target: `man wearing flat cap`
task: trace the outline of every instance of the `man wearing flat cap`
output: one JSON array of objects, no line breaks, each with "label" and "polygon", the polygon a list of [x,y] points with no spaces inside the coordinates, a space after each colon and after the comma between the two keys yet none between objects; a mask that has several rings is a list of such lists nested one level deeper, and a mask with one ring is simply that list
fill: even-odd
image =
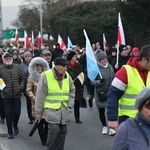
[{"label": "man wearing flat cap", "polygon": [[0,66],[0,79],[1,77],[6,85],[7,86],[3,88],[1,93],[3,100],[4,107],[6,119],[7,126],[8,132],[8,137],[9,139],[13,139],[14,137],[14,133],[15,135],[19,134],[18,123],[20,117],[21,109],[21,99],[20,101],[21,94],[23,91],[25,83],[25,77],[20,65],[16,64],[13,63],[13,58],[11,53],[7,52],[5,52],[2,56],[4,64]]},{"label": "man wearing flat cap", "polygon": [[52,54],[50,51],[50,50],[43,50],[41,54],[41,57],[45,59],[48,63],[50,68],[52,68],[52,60],[51,62]]},{"label": "man wearing flat cap", "polygon": [[67,131],[67,124],[70,114],[70,109],[74,106],[75,88],[73,82],[69,74],[66,72],[67,68],[68,62],[65,58],[59,57],[55,59],[54,64],[55,66],[51,69],[47,71],[44,72],[41,76],[39,83],[38,82],[37,93],[35,103],[35,111],[37,120],[40,122],[44,112],[45,118],[45,119],[48,123],[48,135],[47,144],[48,150],[59,150],[59,149],[63,150],[64,148],[65,139]]}]

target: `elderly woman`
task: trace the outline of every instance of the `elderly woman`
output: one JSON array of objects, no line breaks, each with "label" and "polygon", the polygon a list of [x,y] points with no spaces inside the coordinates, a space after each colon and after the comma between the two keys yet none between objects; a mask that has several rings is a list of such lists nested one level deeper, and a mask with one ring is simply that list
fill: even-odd
[{"label": "elderly woman", "polygon": [[[107,127],[105,113],[105,109],[107,102],[107,96],[108,90],[114,77],[114,72],[112,67],[108,62],[108,58],[105,52],[101,51],[100,51],[95,55],[97,60],[99,69],[100,70],[101,78],[99,74],[94,81],[91,81],[91,84],[94,85],[95,89],[94,91],[95,91],[94,95],[96,102],[97,107],[99,112],[99,117],[103,127],[102,130],[102,134],[104,135],[108,133],[108,129]],[[115,134],[115,131],[113,129],[109,129],[109,135],[111,135]]]},{"label": "elderly woman", "polygon": [[146,87],[137,95],[136,99],[135,106],[138,110],[138,112],[135,118],[130,118],[125,121],[120,125],[112,143],[111,150],[149,150],[150,146],[149,140],[150,136],[150,87]]},{"label": "elderly woman", "polygon": [[[35,111],[35,101],[37,86],[40,76],[40,74],[44,71],[45,71],[49,69],[49,63],[48,65],[47,61],[40,57],[36,57],[32,59],[29,65],[29,68],[28,68],[30,76],[29,76],[27,84],[27,88],[26,91],[28,96],[31,100],[32,106],[32,115],[35,119],[36,118]],[[42,145],[46,146],[47,135],[48,129],[48,125],[44,118],[44,115],[43,118],[40,122],[38,126],[38,130]]]}]

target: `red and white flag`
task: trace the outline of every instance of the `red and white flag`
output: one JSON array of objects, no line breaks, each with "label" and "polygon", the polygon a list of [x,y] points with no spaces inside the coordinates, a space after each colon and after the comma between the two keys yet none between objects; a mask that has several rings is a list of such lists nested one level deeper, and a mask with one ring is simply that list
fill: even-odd
[{"label": "red and white flag", "polygon": [[19,39],[18,30],[16,28],[15,35],[15,41],[18,46]]},{"label": "red and white flag", "polygon": [[38,38],[38,47],[41,48],[42,46],[42,42],[41,33],[39,31]]},{"label": "red and white flag", "polygon": [[121,19],[120,14],[119,12],[118,17],[118,36],[117,43],[119,43],[119,45],[124,44],[122,45],[127,45],[125,43],[125,39],[124,32]]},{"label": "red and white flag", "polygon": [[58,42],[60,45],[60,49],[63,49],[61,50],[66,49],[66,45],[62,38],[61,39],[60,35],[58,35]]},{"label": "red and white flag", "polygon": [[35,44],[34,39],[34,34],[32,30],[31,44],[32,48],[32,51]]},{"label": "red and white flag", "polygon": [[24,47],[26,50],[27,52],[29,48],[29,38],[25,30],[24,33]]},{"label": "red and white flag", "polygon": [[106,40],[104,32],[103,35],[103,46],[104,52],[106,49],[107,41]]}]

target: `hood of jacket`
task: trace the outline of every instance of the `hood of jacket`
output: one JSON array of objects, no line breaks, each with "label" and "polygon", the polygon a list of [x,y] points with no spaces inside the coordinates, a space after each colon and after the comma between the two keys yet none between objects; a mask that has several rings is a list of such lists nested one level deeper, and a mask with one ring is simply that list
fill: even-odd
[{"label": "hood of jacket", "polygon": [[40,77],[40,73],[39,72],[38,73],[36,69],[37,65],[41,65],[43,69],[43,72],[49,69],[50,69],[49,66],[48,62],[44,59],[40,57],[36,57],[32,59],[29,65],[28,69],[30,76],[30,78],[37,82],[38,82]]},{"label": "hood of jacket", "polygon": [[132,57],[128,60],[127,64],[135,68],[140,71],[144,71],[145,69],[140,66],[138,62],[138,58],[136,57]]}]

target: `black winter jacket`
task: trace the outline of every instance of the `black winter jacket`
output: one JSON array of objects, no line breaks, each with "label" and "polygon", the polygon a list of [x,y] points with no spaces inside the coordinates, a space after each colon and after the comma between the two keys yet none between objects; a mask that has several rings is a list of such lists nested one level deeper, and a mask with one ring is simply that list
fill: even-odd
[{"label": "black winter jacket", "polygon": [[21,92],[22,92],[24,88],[25,78],[24,74],[21,68],[18,64],[14,64],[14,62],[12,65],[8,65],[4,64],[1,66],[0,67],[0,79],[1,77],[4,81],[6,85],[6,86],[2,91],[2,98],[16,98],[21,97]]}]

